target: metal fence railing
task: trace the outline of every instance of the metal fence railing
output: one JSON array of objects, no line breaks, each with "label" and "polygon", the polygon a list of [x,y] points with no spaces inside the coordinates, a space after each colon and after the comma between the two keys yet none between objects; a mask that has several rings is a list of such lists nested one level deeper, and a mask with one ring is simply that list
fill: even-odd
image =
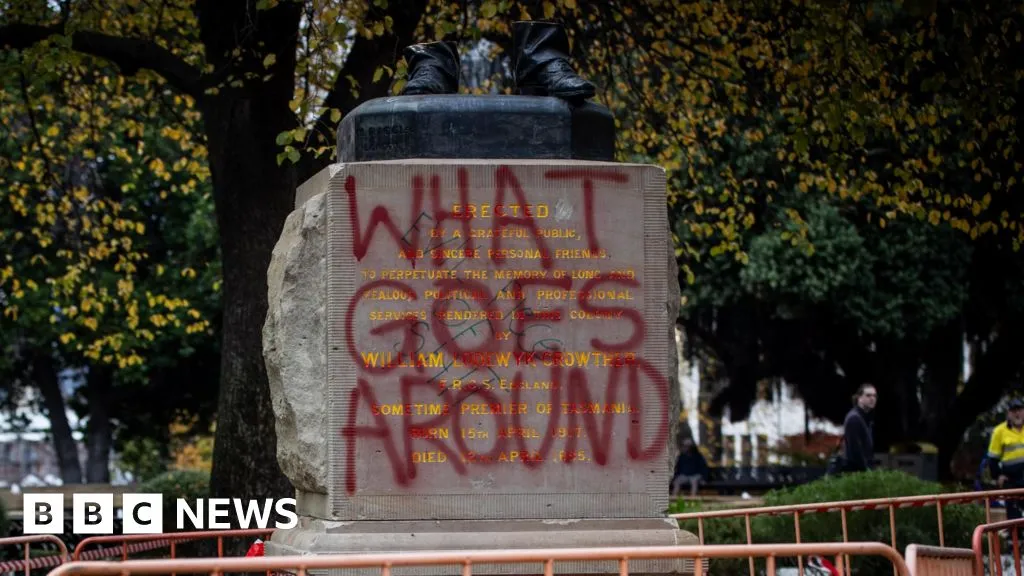
[{"label": "metal fence railing", "polygon": [[[175,559],[177,555],[177,547],[181,544],[215,539],[217,546],[217,558],[224,556],[224,540],[231,538],[269,538],[276,529],[235,529],[231,530],[213,530],[169,533],[154,535],[146,534],[93,536],[82,540],[74,549],[72,561],[120,557],[122,561],[127,561],[130,554],[165,548],[169,548],[170,559]],[[102,546],[107,544],[116,544],[118,545],[89,549],[95,546]]]},{"label": "metal fence railing", "polygon": [[1009,534],[1015,576],[1021,576],[1021,553],[1020,530],[1024,529],[1024,519],[1015,519],[979,525],[975,530],[972,539],[972,547],[974,566],[974,572],[979,576],[984,576],[985,541],[987,540],[988,546],[989,574],[996,576],[1002,576],[1003,572],[1002,555],[1002,550],[999,533],[1006,530]]},{"label": "metal fence railing", "polygon": [[[0,538],[0,549],[16,546],[23,548],[23,556],[18,560],[0,560],[0,574],[22,571],[28,576],[33,569],[55,567],[67,562],[69,557],[67,548],[63,541],[53,535],[26,535]],[[43,555],[32,556],[32,544],[41,544]]]},{"label": "metal fence railing", "polygon": [[[760,516],[782,516],[789,515],[793,517],[794,542],[802,543],[801,518],[809,514],[838,513],[842,542],[849,542],[848,513],[863,510],[884,510],[888,512],[888,524],[891,548],[897,549],[896,532],[896,509],[935,506],[938,531],[939,547],[945,546],[945,536],[943,518],[943,507],[948,505],[984,502],[986,522],[991,522],[992,502],[1009,499],[1024,499],[1024,488],[975,492],[965,492],[902,497],[840,501],[765,507],[728,509],[670,514],[672,518],[683,521],[689,520],[697,522],[698,539],[701,544],[705,544],[705,523],[711,519],[744,518],[746,542],[752,545],[751,519]],[[749,566],[749,576],[754,576],[754,563],[750,557]],[[846,573],[850,573],[849,558],[844,568]],[[798,559],[801,574],[803,574],[803,559]]]},{"label": "metal fence railing", "polygon": [[49,576],[128,576],[134,574],[214,574],[262,572],[289,572],[299,576],[307,576],[310,570],[366,568],[379,570],[380,576],[390,576],[395,569],[405,567],[451,566],[459,568],[462,576],[473,576],[475,567],[498,564],[517,565],[516,573],[554,575],[556,562],[604,562],[605,569],[586,572],[613,573],[629,576],[631,562],[647,560],[689,560],[689,567],[681,567],[680,572],[702,576],[706,573],[705,560],[717,558],[739,558],[751,556],[766,559],[766,576],[777,576],[776,561],[779,557],[799,557],[817,555],[836,558],[838,567],[842,565],[839,559],[849,556],[879,556],[889,560],[897,576],[912,576],[900,554],[887,545],[876,542],[842,543],[759,545],[660,546],[641,547],[501,550],[425,552],[409,552],[398,554],[346,554],[340,555],[144,560],[130,560],[122,562],[70,562],[55,569]]}]

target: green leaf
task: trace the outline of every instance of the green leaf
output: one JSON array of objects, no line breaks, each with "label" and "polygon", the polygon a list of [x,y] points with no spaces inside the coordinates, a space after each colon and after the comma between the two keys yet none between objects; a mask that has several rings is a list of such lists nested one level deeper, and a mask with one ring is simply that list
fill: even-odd
[{"label": "green leaf", "polygon": [[491,1],[487,1],[482,4],[480,8],[480,13],[482,17],[487,18],[493,18],[497,13],[497,6],[495,2]]},{"label": "green leaf", "polygon": [[805,154],[808,150],[809,144],[807,134],[802,132],[798,132],[793,135],[794,150],[799,154]]},{"label": "green leaf", "polygon": [[378,66],[375,71],[373,77],[373,83],[377,83],[381,78],[383,74],[384,70],[382,66]]},{"label": "green leaf", "polygon": [[286,144],[291,141],[292,137],[292,131],[283,131],[277,135],[275,141],[277,145],[282,146]]},{"label": "green leaf", "polygon": [[263,67],[268,68],[273,65],[276,61],[276,54],[267,54],[263,60]]}]

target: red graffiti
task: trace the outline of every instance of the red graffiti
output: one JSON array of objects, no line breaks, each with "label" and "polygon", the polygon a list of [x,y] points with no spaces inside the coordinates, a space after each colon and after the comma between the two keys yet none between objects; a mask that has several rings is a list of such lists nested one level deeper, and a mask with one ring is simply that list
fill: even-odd
[{"label": "red graffiti", "polygon": [[[627,367],[612,367],[605,391],[605,404],[614,403],[617,399],[622,372],[628,370],[628,393],[629,403],[632,407],[641,406],[639,412],[643,412],[640,378],[641,373],[645,374],[654,385],[658,406],[667,408],[669,400],[667,383],[654,367],[640,358],[637,364]],[[626,446],[629,458],[642,461],[656,457],[664,448],[668,438],[668,409],[656,410],[660,420],[657,427],[658,433],[646,447],[643,443],[643,422],[637,414],[631,417]],[[578,414],[574,411],[569,411],[569,427],[575,426],[577,415],[581,418],[589,436],[597,465],[608,464],[608,452],[610,448],[614,414],[610,412],[603,413],[603,423],[599,424],[596,415],[585,411]],[[591,405],[593,401],[584,372],[576,367],[569,374],[568,393],[569,403],[573,405]],[[569,437],[565,451],[575,452],[577,437]]]},{"label": "red graffiti", "polygon": [[[548,395],[548,401],[552,406],[552,412],[549,416],[541,445],[534,448],[543,458],[524,460],[523,464],[531,469],[539,468],[543,463],[544,459],[550,452],[556,440],[555,431],[559,428],[560,419],[559,414],[553,407],[561,405],[562,367],[556,364],[550,369],[550,378],[552,385]],[[517,371],[513,379],[512,404],[520,404],[521,396],[522,371]],[[520,435],[516,436],[517,450],[521,453],[530,451],[530,447],[526,443],[526,439]],[[512,426],[519,428],[523,427],[521,414],[515,413],[512,416]]]},{"label": "red graffiti", "polygon": [[431,312],[431,326],[443,349],[452,355],[465,357],[468,353],[471,363],[473,353],[482,353],[493,352],[498,349],[499,342],[494,339],[490,339],[471,349],[463,348],[453,335],[449,327],[442,319],[442,314],[448,310],[453,301],[447,297],[455,290],[470,289],[476,296],[474,300],[482,303],[486,317],[485,322],[491,332],[497,334],[492,317],[500,317],[501,313],[488,286],[477,281],[461,279],[455,280],[444,279],[436,281],[436,285],[440,288],[440,295],[434,302]]},{"label": "red graffiti", "polygon": [[[419,421],[414,413],[402,417],[403,452],[399,452],[391,427],[383,415],[374,412],[374,426],[356,426],[356,414],[365,411],[366,405],[378,406],[377,398],[365,380],[359,378],[359,384],[350,397],[348,424],[341,433],[346,440],[346,489],[350,494],[356,491],[355,464],[357,443],[361,441],[381,448],[390,463],[395,483],[407,487],[418,474],[412,454],[423,449],[422,442],[443,455],[459,476],[468,474],[466,456],[471,455],[473,465],[498,464],[498,455],[508,450],[509,436],[496,434],[489,450],[482,454],[467,447],[462,433],[465,401],[475,395],[474,402],[490,405],[515,406],[522,404],[519,388],[513,388],[511,402],[507,404],[491,390],[466,388],[455,394],[449,389],[442,390],[442,406],[448,407],[441,413]],[[668,441],[668,382],[651,364],[641,360],[631,366],[610,368],[607,382],[597,382],[597,388],[605,391],[603,400],[606,405],[621,402],[621,380],[626,377],[626,399],[633,408],[625,444],[628,456],[633,461],[649,461],[662,453]],[[539,445],[530,445],[525,437],[515,435],[516,451],[527,456],[520,459],[521,464],[534,470],[549,460],[556,441],[555,431],[566,417],[566,427],[574,428],[580,419],[596,465],[608,466],[614,425],[623,415],[610,412],[595,414],[581,408],[596,403],[590,391],[595,383],[589,381],[585,371],[575,367],[568,372],[567,403],[561,403],[561,386],[553,386],[548,392],[544,405],[550,405],[545,432]],[[412,388],[435,389],[425,378],[402,375],[400,382],[403,405],[412,405],[411,392]],[[505,430],[510,420],[512,428],[523,428],[522,412],[512,409],[508,419],[499,411],[488,411],[486,415],[494,419],[494,430]],[[655,416],[658,420],[654,437],[645,437],[642,416],[646,418]],[[453,438],[449,440],[432,437],[424,431],[450,426]],[[580,439],[571,435],[566,439],[564,453],[578,453]],[[643,405],[643,385],[653,390],[653,406]],[[552,382],[562,382],[561,367],[552,366],[550,370]],[[566,459],[566,465],[575,461]]]},{"label": "red graffiti", "polygon": [[[521,226],[533,233],[529,236],[534,239],[541,254],[541,264],[544,269],[551,269],[553,265],[551,254],[544,239],[540,236],[538,227],[532,216],[512,217],[503,212],[494,218],[492,224],[493,237],[492,241],[493,259],[496,264],[502,264],[505,258],[501,250],[501,231],[507,226]],[[510,168],[506,166],[502,166],[497,169],[495,176],[496,184],[495,206],[501,206],[505,205],[505,193],[509,188],[519,205],[526,205],[527,201],[523,190],[518,180]]]},{"label": "red graffiti", "polygon": [[[414,255],[421,247],[421,223],[425,218],[434,222],[432,229],[436,231],[446,219],[460,221],[463,231],[464,247],[471,250],[473,246],[471,228],[474,219],[471,215],[457,214],[443,208],[440,201],[442,191],[440,177],[434,173],[430,179],[432,213],[424,211],[424,179],[422,175],[413,176],[408,223],[403,234],[386,206],[379,205],[372,208],[365,231],[359,220],[358,191],[355,176],[347,176],[344,187],[348,200],[349,223],[353,234],[353,255],[360,262],[369,251],[378,227],[383,227],[402,253],[415,265]],[[628,176],[619,171],[574,170],[552,170],[545,173],[545,178],[552,181],[581,180],[586,241],[590,250],[595,252],[600,248],[594,219],[595,199],[594,180],[621,184],[628,182]],[[492,232],[497,232],[509,227],[520,227],[531,231],[539,250],[543,253],[541,259],[544,269],[551,269],[553,261],[544,239],[537,234],[539,228],[533,216],[524,212],[524,216],[514,217],[502,211],[492,219]],[[523,187],[509,166],[501,166],[495,170],[495,206],[504,206],[506,193],[510,193],[519,204],[527,204]],[[470,186],[468,171],[462,168],[457,171],[459,205],[467,206]],[[500,254],[501,234],[496,233],[492,240],[493,262],[500,265],[506,259]],[[447,261],[443,256],[434,256],[434,266],[440,267]]]},{"label": "red graffiti", "polygon": [[[553,310],[551,315],[547,315],[540,317],[523,315],[514,317],[517,337],[517,348],[521,350],[527,350],[522,341],[526,331],[526,325],[530,322],[560,322],[565,318],[562,307]],[[567,291],[571,289],[572,283],[571,278],[551,279],[526,278],[516,281],[522,295],[525,296],[525,288],[528,286],[546,286],[554,288],[559,288]]]},{"label": "red graffiti", "polygon": [[[358,364],[363,363],[355,342],[355,332],[353,324],[355,316],[355,311],[363,296],[375,289],[381,287],[389,287],[403,292],[412,300],[416,300],[417,296],[414,290],[406,284],[397,281],[381,280],[376,280],[363,285],[355,294],[350,301],[345,318],[344,332],[347,346],[352,360]],[[415,320],[411,318],[403,318],[385,323],[374,328],[370,331],[370,335],[376,335],[397,332],[405,334],[402,347],[402,353],[408,355],[416,353],[415,346],[413,339],[414,333],[412,329],[415,325]],[[384,374],[394,370],[395,366],[364,366],[363,369],[372,374]]]},{"label": "red graffiti", "polygon": [[[414,448],[413,441],[414,437],[427,436],[422,440],[432,445],[439,451],[445,454],[455,467],[458,474],[463,475],[467,472],[457,453],[453,451],[442,441],[416,432],[429,430],[436,427],[445,426],[450,417],[451,411],[447,411],[428,420],[417,422],[411,417],[402,418],[403,422],[404,451],[406,470],[406,477],[410,480],[416,478],[416,468],[413,459]],[[436,388],[425,378],[416,378],[403,376],[401,380],[401,397],[404,406],[413,404],[412,391],[414,387],[427,388],[430,392]],[[443,405],[452,406],[450,391],[444,390],[445,403]]]},{"label": "red graffiti", "polygon": [[351,494],[355,493],[357,487],[356,444],[358,438],[379,439],[383,441],[386,454],[391,463],[396,483],[401,486],[408,485],[408,477],[404,470],[400,468],[401,458],[393,444],[391,436],[391,429],[383,415],[378,414],[374,415],[375,426],[357,426],[357,418],[360,401],[365,398],[370,406],[379,404],[373,390],[365,379],[358,378],[356,388],[350,393],[347,421],[341,432],[342,436],[346,441],[347,446],[346,455],[346,491]]},{"label": "red graffiti", "polygon": [[[576,278],[554,268],[555,257],[534,215],[525,209],[516,214],[496,209],[489,223],[474,227],[480,216],[457,208],[471,206],[469,172],[464,168],[457,171],[457,204],[445,205],[440,175],[415,175],[410,184],[409,216],[403,224],[384,204],[370,207],[365,225],[361,224],[355,177],[345,179],[354,258],[360,262],[373,250],[394,250],[413,266],[431,250],[452,243],[442,234],[446,222],[457,223],[463,237],[455,250],[474,253],[473,232],[489,229],[491,240],[488,258],[492,270],[507,262],[501,243],[507,229],[521,229],[536,248],[544,275],[514,277],[502,288],[455,272],[465,259],[435,249],[429,258],[434,271],[418,271],[414,277],[402,271],[364,283],[348,302],[343,328],[349,356],[361,373],[348,399],[346,423],[343,429],[346,492],[354,495],[358,486],[357,448],[378,452],[389,463],[394,484],[408,488],[424,466],[446,466],[458,476],[467,476],[472,468],[496,465],[509,453],[517,464],[534,471],[555,460],[573,466],[584,460],[608,467],[616,450],[624,447],[627,459],[644,462],[660,456],[667,446],[669,382],[655,366],[637,354],[643,349],[647,325],[641,312],[623,302],[599,302],[598,293],[638,290],[642,284],[632,276],[608,271]],[[598,203],[595,182],[622,184],[629,179],[618,171],[586,170],[548,170],[547,181],[580,181],[587,246],[593,254],[601,250],[594,210]],[[563,340],[569,315],[564,305],[535,310],[541,291],[574,294],[566,300],[580,312],[602,320],[586,339],[592,352],[565,351]],[[421,312],[392,312],[364,334],[356,334],[355,323],[380,293],[412,303],[433,299]],[[503,165],[494,172],[494,206],[528,206],[527,195],[512,169]],[[531,376],[537,378],[546,366],[548,385],[542,398],[530,395],[531,405],[523,400]],[[374,343],[391,342],[400,360],[368,361]],[[471,415],[476,424],[486,420],[493,436],[474,436],[477,428],[466,421]],[[404,278],[429,281],[431,295],[420,294]],[[373,243],[378,227],[395,241],[395,248]],[[604,360],[587,368],[591,353]],[[400,403],[380,402],[379,394],[388,399],[398,396]],[[424,212],[424,197],[429,187],[429,209]],[[624,438],[613,430],[627,424]],[[441,366],[432,363],[435,356],[444,360]],[[628,406],[627,412],[607,407]],[[528,423],[538,423],[543,435]]]},{"label": "red graffiti", "polygon": [[[358,207],[356,181],[352,175],[345,180],[345,189],[349,202],[349,218],[353,236],[353,254],[357,260],[362,260],[368,251],[378,226],[383,226],[396,242],[401,250],[407,253],[412,266],[415,267],[415,259],[411,256],[419,247],[419,238],[418,229],[411,242],[408,238],[409,234],[402,234],[392,220],[387,208],[383,206],[377,206],[372,210],[364,238],[358,216]],[[413,214],[417,214],[421,211],[423,196],[423,184],[421,176],[415,176],[413,182],[413,189],[411,209]],[[416,228],[415,221],[411,227]]]},{"label": "red graffiti", "polygon": [[[461,222],[462,232],[464,240],[463,250],[472,251],[474,247],[472,232],[472,222],[470,218],[463,217],[445,209],[441,204],[441,195],[440,176],[434,175],[431,180],[431,194],[434,225],[431,236],[438,237],[444,222],[449,219]],[[459,197],[459,206],[469,205],[469,180],[468,171],[464,168],[460,168],[457,173]],[[442,251],[435,252],[434,267],[441,267],[447,260]]]},{"label": "red graffiti", "polygon": [[605,283],[618,284],[633,287],[640,287],[639,283],[634,279],[614,277],[610,274],[603,274],[588,281],[579,292],[578,301],[581,311],[598,314],[602,313],[623,316],[631,320],[633,324],[633,333],[630,338],[620,344],[607,344],[602,340],[596,337],[591,340],[591,344],[595,349],[610,352],[620,352],[635,349],[640,345],[644,337],[644,321],[642,316],[637,310],[625,307],[616,307],[596,306],[591,303],[591,295],[598,285]]}]

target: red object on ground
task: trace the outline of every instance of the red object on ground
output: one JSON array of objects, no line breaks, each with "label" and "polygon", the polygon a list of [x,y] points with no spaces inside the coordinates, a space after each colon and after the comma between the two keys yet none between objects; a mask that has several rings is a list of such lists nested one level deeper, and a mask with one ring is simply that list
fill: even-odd
[{"label": "red object on ground", "polygon": [[[819,558],[820,567],[825,569],[834,576],[839,576],[839,572],[835,566],[826,558],[818,556],[818,560]],[[261,546],[262,549],[262,543]]]},{"label": "red object on ground", "polygon": [[245,556],[248,557],[260,557],[264,556],[264,545],[263,540],[257,539],[250,547]]}]

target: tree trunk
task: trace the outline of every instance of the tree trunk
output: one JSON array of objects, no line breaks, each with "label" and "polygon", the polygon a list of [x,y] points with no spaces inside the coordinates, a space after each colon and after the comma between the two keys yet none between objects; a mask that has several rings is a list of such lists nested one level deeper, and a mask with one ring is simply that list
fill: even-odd
[{"label": "tree trunk", "polygon": [[[214,495],[243,498],[289,497],[294,490],[277,465],[275,425],[262,353],[262,329],[267,311],[267,266],[285,219],[291,209],[296,185],[330,161],[324,157],[314,160],[304,157],[299,170],[291,164],[277,165],[277,134],[297,127],[295,113],[287,106],[295,91],[296,57],[303,3],[282,2],[262,11],[254,0],[196,0],[193,7],[209,73],[202,73],[163,48],[145,40],[117,38],[86,30],[72,34],[72,48],[111,60],[131,75],[143,67],[161,74],[172,87],[196,98],[203,117],[217,213],[224,275],[220,389],[211,486]],[[426,0],[393,2],[371,12],[374,21],[389,21],[389,33],[371,38],[356,37],[323,107],[347,113],[363,100],[387,94],[388,82],[373,79],[380,65],[393,65],[403,47],[413,42],[416,28],[426,9]],[[11,48],[24,48],[60,32],[63,27],[15,26],[0,31]],[[332,133],[330,115],[326,112],[316,124],[317,132]],[[310,142],[311,147],[329,144],[329,140]],[[267,64],[270,55],[275,56],[275,65]],[[350,82],[359,87],[355,96]]]},{"label": "tree trunk", "polygon": [[[325,157],[311,161],[309,150],[299,165],[277,163],[277,134],[296,128],[296,115],[288,106],[294,95],[296,45],[302,4],[283,2],[264,12],[251,9],[252,2],[205,0],[196,3],[203,43],[213,67],[262,77],[267,71],[262,54],[277,55],[270,79],[247,82],[240,90],[226,85],[216,94],[207,94],[200,100],[214,191],[223,265],[223,310],[220,384],[211,486],[212,496],[256,499],[294,496],[294,488],[280,470],[276,456],[275,422],[262,352],[262,331],[267,312],[267,269],[285,220],[293,208],[296,186],[330,161]],[[377,65],[393,63],[401,48],[411,42],[415,28],[425,10],[425,0],[390,4],[383,15],[392,18],[392,33],[371,39],[357,38],[324,105],[347,113],[364,99],[385,95],[388,83],[373,81]],[[251,45],[240,61],[235,55],[239,42]],[[359,98],[351,96],[350,78],[359,86]],[[232,553],[245,553],[245,542]]]},{"label": "tree trunk", "polygon": [[248,99],[224,97],[208,99],[203,111],[216,204],[223,263],[223,310],[220,384],[211,485],[212,497],[277,498],[294,496],[294,489],[280,470],[276,457],[275,421],[262,352],[262,331],[267,312],[267,269],[286,216],[292,209],[297,181],[292,164],[277,165],[275,138],[279,132],[292,128],[293,115],[284,101],[252,95]]},{"label": "tree trunk", "polygon": [[40,355],[33,360],[33,377],[42,395],[44,404],[50,423],[52,437],[63,484],[81,484],[83,478],[77,445],[73,437],[66,413],[66,405],[60,386],[58,374],[53,363],[53,359],[48,356]]},{"label": "tree trunk", "polygon": [[940,480],[950,479],[951,475],[950,463],[960,441],[954,436],[945,439],[943,430],[950,425],[951,410],[955,410],[958,388],[963,367],[963,334],[959,319],[935,331],[928,345],[925,358],[926,370],[921,392],[921,421],[922,439],[936,445],[938,452],[938,473]]},{"label": "tree trunk", "polygon": [[874,418],[874,448],[876,452],[887,452],[892,445],[911,440],[917,440],[919,431],[917,427],[920,408],[917,393],[919,383],[918,372],[920,365],[914,346],[904,346],[897,342],[878,342],[879,365],[874,383],[879,392]]},{"label": "tree trunk", "polygon": [[87,391],[89,420],[86,432],[87,456],[86,473],[87,483],[110,483],[109,458],[112,441],[112,428],[110,420],[111,391],[113,372],[109,366],[95,366],[90,368],[87,378]]},{"label": "tree trunk", "polygon": [[959,393],[942,426],[936,430],[936,436],[930,439],[939,449],[940,474],[948,474],[949,463],[956,449],[962,441],[965,432],[978,416],[993,406],[1002,397],[1008,385],[1024,364],[1020,352],[1024,345],[1024,330],[1020,326],[1020,318],[1008,318],[997,337],[978,358],[972,375]]}]

